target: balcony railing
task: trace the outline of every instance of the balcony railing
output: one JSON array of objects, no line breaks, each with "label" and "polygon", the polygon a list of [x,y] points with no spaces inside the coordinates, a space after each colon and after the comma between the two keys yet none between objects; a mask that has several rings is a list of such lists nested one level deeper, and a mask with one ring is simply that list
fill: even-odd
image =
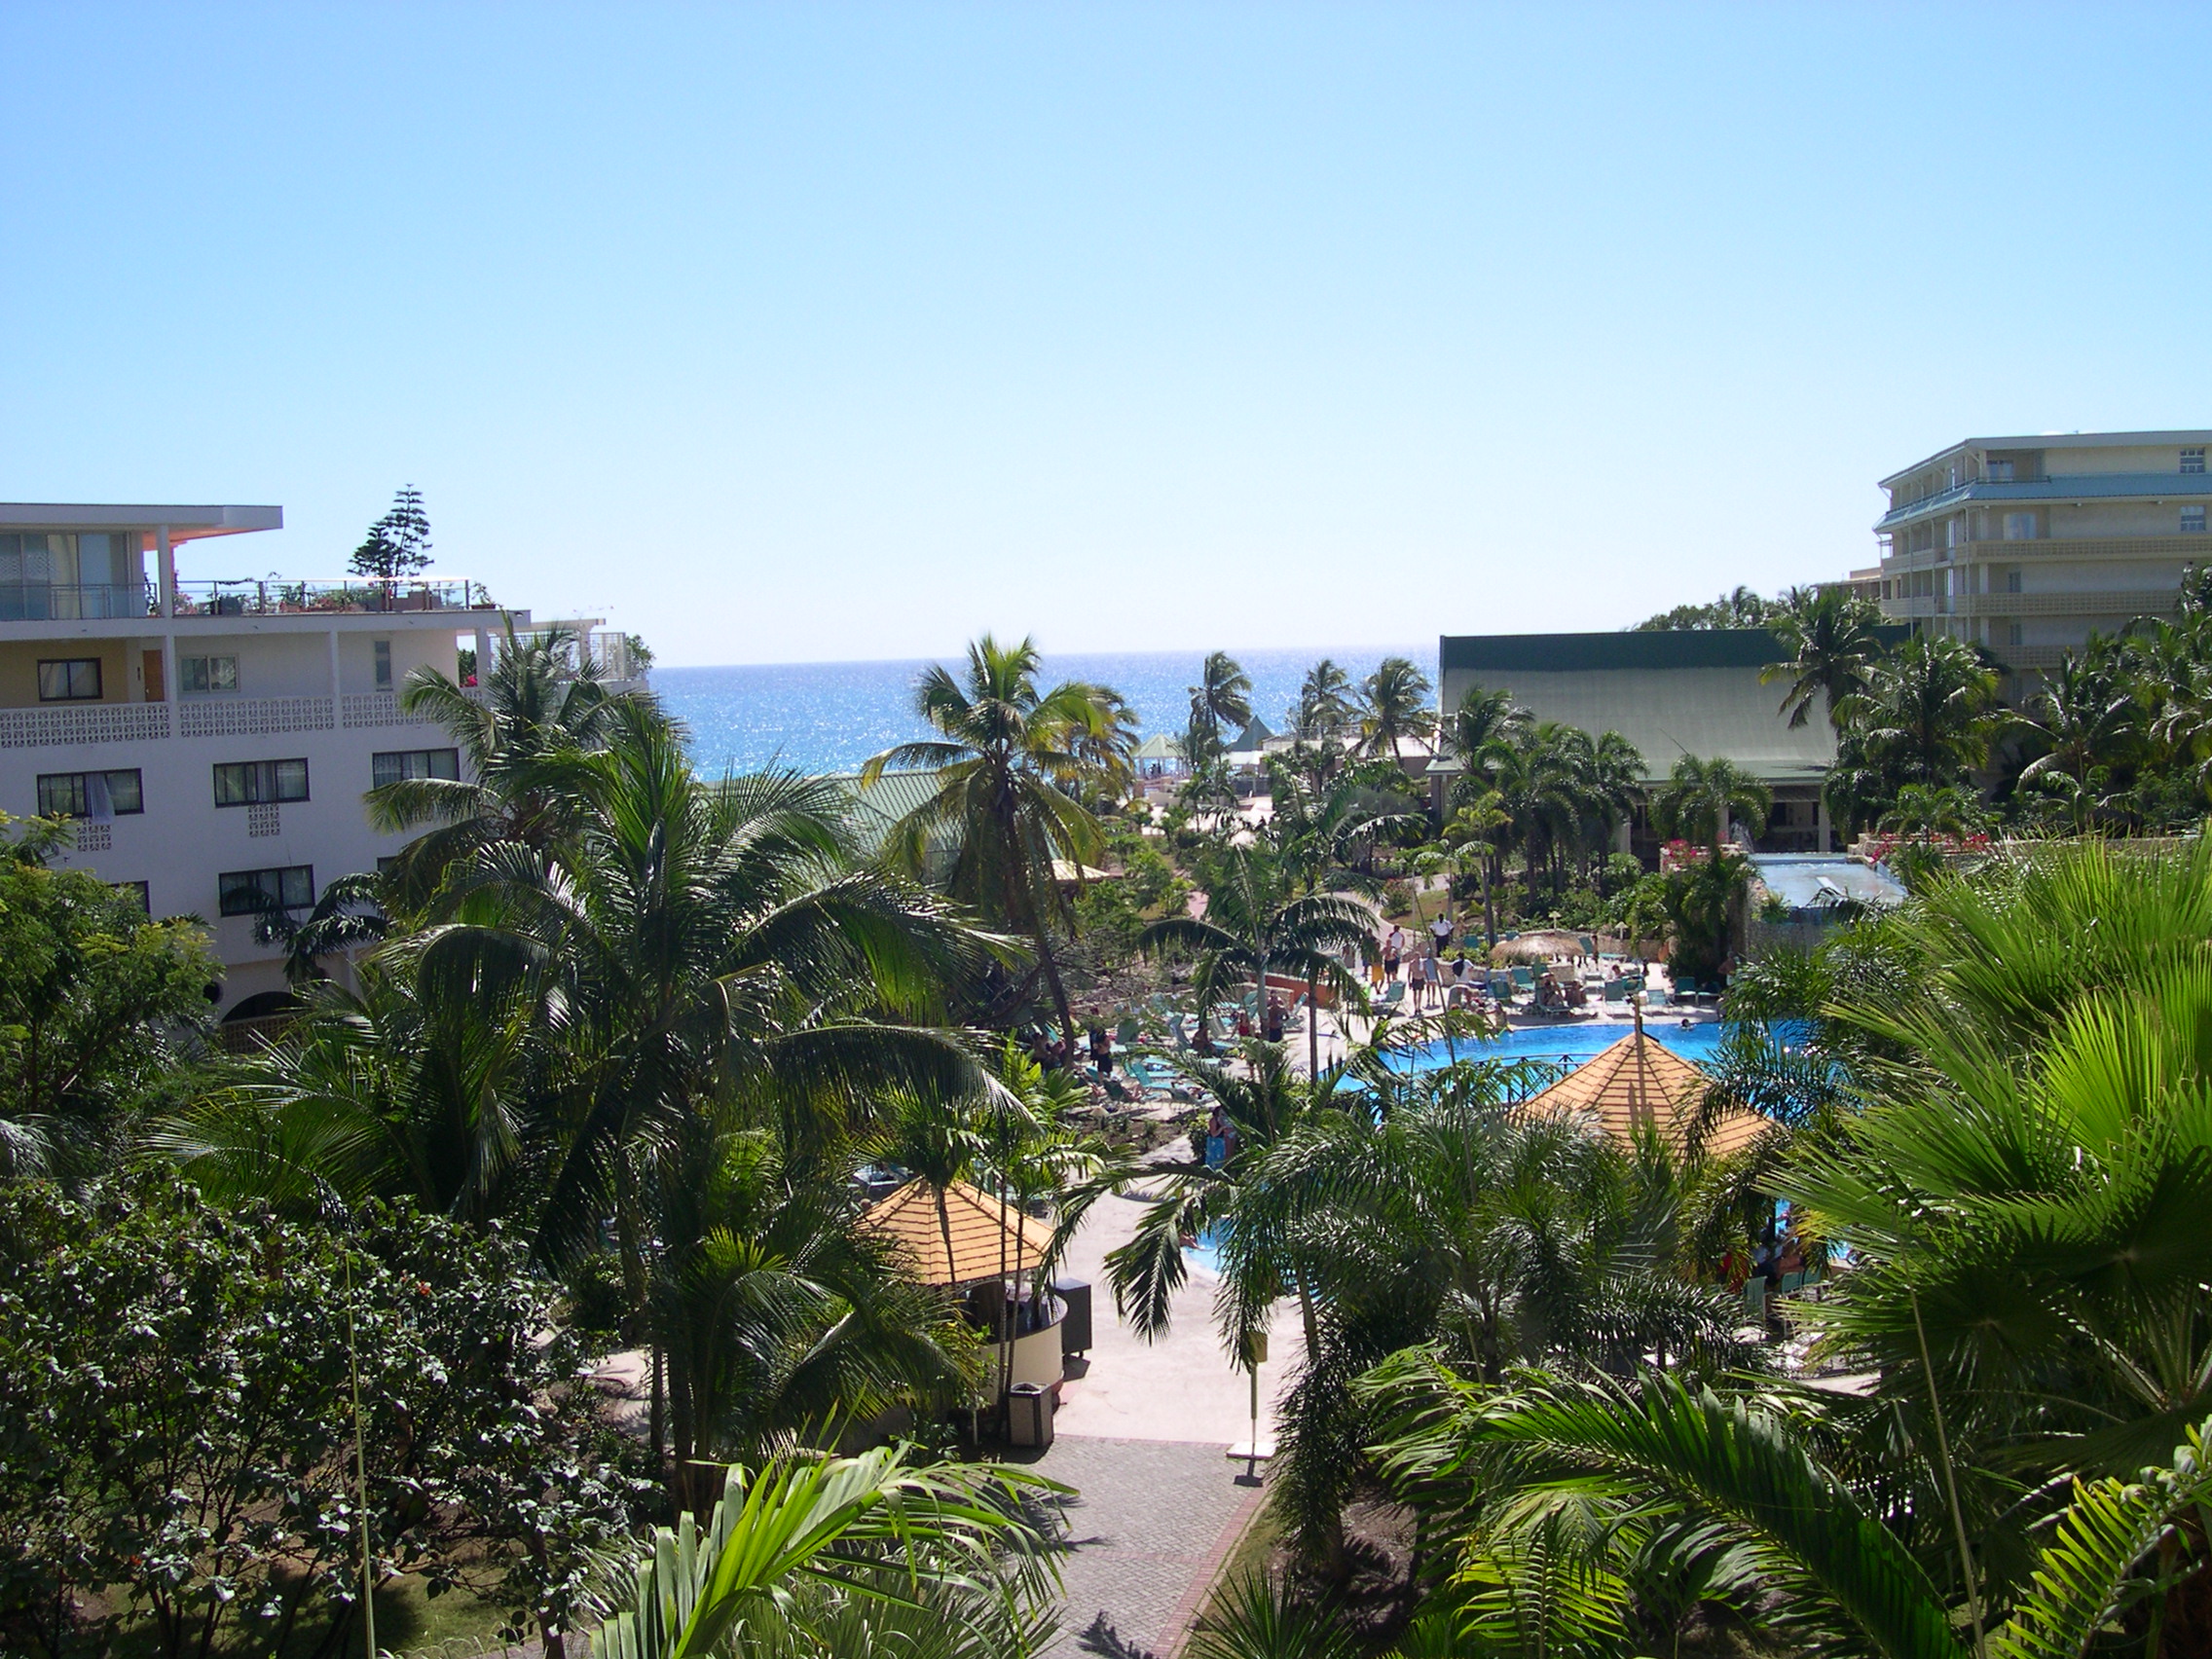
[{"label": "balcony railing", "polygon": [[169,708],[164,703],[86,703],[55,707],[0,709],[0,749],[18,749],[167,738],[170,732]]},{"label": "balcony railing", "polygon": [[404,578],[289,579],[272,578],[177,582],[175,615],[205,616],[349,613],[396,613],[449,610],[498,609],[484,585],[465,578]]},{"label": "balcony railing", "polygon": [[0,582],[0,621],[142,618],[156,609],[152,588],[144,583],[113,584],[60,584],[42,582]]}]

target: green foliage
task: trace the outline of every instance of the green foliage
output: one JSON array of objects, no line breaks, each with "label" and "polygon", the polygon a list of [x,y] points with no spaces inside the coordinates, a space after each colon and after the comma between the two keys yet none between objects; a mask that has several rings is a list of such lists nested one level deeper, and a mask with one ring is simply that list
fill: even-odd
[{"label": "green foliage", "polygon": [[637,1567],[631,1605],[593,1634],[591,1659],[779,1659],[784,1656],[894,1652],[919,1659],[1017,1659],[1038,1650],[1054,1630],[1047,1604],[1057,1579],[1044,1535],[1021,1516],[1023,1495],[1064,1490],[1012,1470],[917,1468],[901,1453],[880,1449],[854,1457],[791,1459],[752,1472],[732,1467],[703,1529],[685,1512],[674,1529],[656,1529],[649,1555]]},{"label": "green foliage", "polygon": [[221,977],[201,925],[191,918],[151,921],[136,897],[80,870],[51,867],[45,860],[66,843],[66,826],[47,821],[23,823],[0,816],[0,837],[15,831],[0,847],[0,1174],[81,1173],[101,1161],[127,1108],[174,1075],[210,1012],[203,988]]},{"label": "green foliage", "polygon": [[1768,626],[1788,605],[1788,600],[1770,601],[1742,585],[1729,592],[1707,604],[1679,606],[1652,616],[1636,625],[1631,631],[1699,631]]},{"label": "green foliage", "polygon": [[551,1330],[551,1306],[512,1244],[397,1210],[371,1214],[357,1242],[316,1225],[227,1217],[172,1179],[151,1174],[94,1184],[79,1200],[34,1181],[0,1188],[0,1627],[55,1650],[69,1638],[71,1595],[122,1590],[144,1613],[157,1651],[181,1655],[229,1639],[278,1647],[293,1627],[353,1604],[360,1567],[349,1390],[349,1347],[360,1366],[376,1575],[416,1571],[437,1589],[466,1584],[508,1609],[516,1627],[571,1628],[588,1609],[592,1560],[625,1530],[638,1486],[594,1422],[588,1391],[574,1387],[575,1351]]},{"label": "green foliage", "polygon": [[390,582],[420,573],[431,564],[430,529],[420,491],[410,484],[396,493],[392,507],[371,526],[363,542],[350,557],[348,570],[353,574]]}]

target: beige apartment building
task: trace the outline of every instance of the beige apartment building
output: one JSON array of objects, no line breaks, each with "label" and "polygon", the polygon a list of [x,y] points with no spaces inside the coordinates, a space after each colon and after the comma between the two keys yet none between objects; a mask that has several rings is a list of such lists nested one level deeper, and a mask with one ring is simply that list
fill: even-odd
[{"label": "beige apartment building", "polygon": [[2206,523],[2212,486],[2205,464],[2212,429],[1970,438],[1881,480],[1891,506],[1874,528],[1882,546],[1878,598],[1889,618],[1985,645],[2015,673],[2056,667],[2063,649],[2083,644],[2091,632],[2114,633],[2138,616],[2171,613],[2184,567],[2212,557]]}]

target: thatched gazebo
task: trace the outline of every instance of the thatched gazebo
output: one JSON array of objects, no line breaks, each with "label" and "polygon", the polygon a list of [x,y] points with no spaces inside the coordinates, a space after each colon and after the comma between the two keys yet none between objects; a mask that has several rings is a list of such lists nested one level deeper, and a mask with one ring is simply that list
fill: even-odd
[{"label": "thatched gazebo", "polygon": [[[1677,1156],[1687,1149],[1691,1131],[1714,1080],[1644,1032],[1640,1024],[1636,1030],[1524,1104],[1521,1110],[1529,1115],[1581,1119],[1593,1123],[1622,1147],[1633,1149],[1641,1133],[1654,1129]],[[1738,1103],[1726,1107],[1709,1125],[1701,1144],[1706,1156],[1726,1157],[1744,1149],[1769,1126],[1769,1120]]]}]

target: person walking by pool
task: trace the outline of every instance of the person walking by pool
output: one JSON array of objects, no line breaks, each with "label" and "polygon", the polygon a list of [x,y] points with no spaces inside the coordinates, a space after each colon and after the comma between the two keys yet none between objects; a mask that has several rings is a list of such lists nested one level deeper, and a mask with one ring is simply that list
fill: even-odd
[{"label": "person walking by pool", "polygon": [[1435,948],[1431,946],[1424,951],[1419,963],[1420,982],[1419,1008],[1425,1010],[1432,1002],[1441,1009],[1442,999],[1440,964]]},{"label": "person walking by pool", "polygon": [[1429,929],[1434,941],[1434,951],[1440,957],[1448,950],[1455,931],[1450,912],[1448,897],[1445,906],[1431,923]]},{"label": "person walking by pool", "polygon": [[1397,980],[1406,943],[1406,936],[1401,928],[1393,924],[1384,941],[1382,952],[1383,971],[1385,984]]}]

